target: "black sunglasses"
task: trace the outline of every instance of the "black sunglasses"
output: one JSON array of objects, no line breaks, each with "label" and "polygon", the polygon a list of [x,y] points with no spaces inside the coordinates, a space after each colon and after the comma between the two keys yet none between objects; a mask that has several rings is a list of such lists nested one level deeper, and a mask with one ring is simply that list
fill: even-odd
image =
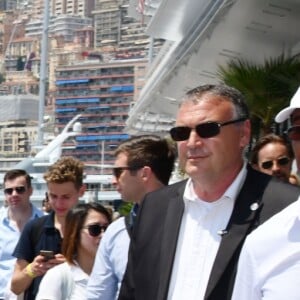
[{"label": "black sunglasses", "polygon": [[[290,161],[291,160],[287,157],[283,157],[276,160],[276,161],[279,166],[283,166],[287,165]],[[261,167],[264,169],[269,169],[273,167],[274,161],[272,160],[268,161],[266,161],[261,164]]]},{"label": "black sunglasses", "polygon": [[105,232],[108,226],[108,225],[95,224],[92,224],[88,225],[82,228],[87,228],[88,230],[89,235],[93,237],[97,237],[98,236],[103,232]]},{"label": "black sunglasses", "polygon": [[300,125],[295,125],[297,126],[293,126],[288,129],[286,133],[288,137],[290,140],[294,140],[295,141],[300,140]]},{"label": "black sunglasses", "polygon": [[4,193],[8,195],[12,195],[13,191],[15,191],[19,194],[21,194],[25,193],[26,189],[25,186],[17,186],[19,187],[11,188],[6,188],[4,189]]},{"label": "black sunglasses", "polygon": [[[196,125],[195,130],[198,136],[202,138],[208,138],[213,137],[219,134],[220,132],[221,127],[224,126],[231,124],[238,123],[246,120],[247,118],[243,117],[238,119],[225,122],[224,123],[212,122],[203,123]],[[192,128],[185,126],[177,126],[179,127],[174,127],[170,130],[170,134],[173,140],[176,141],[183,141],[189,139],[190,134],[192,130]]]},{"label": "black sunglasses", "polygon": [[113,174],[116,178],[117,180],[121,175],[124,170],[126,170],[135,171],[140,169],[144,167],[145,166],[135,166],[131,167],[127,166],[128,167],[114,167],[113,170]]}]

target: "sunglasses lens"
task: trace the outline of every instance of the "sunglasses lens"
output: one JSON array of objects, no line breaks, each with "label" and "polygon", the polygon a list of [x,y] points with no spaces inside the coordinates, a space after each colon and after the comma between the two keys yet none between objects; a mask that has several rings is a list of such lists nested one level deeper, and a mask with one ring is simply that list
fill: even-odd
[{"label": "sunglasses lens", "polygon": [[[280,158],[276,160],[278,165],[283,166],[287,165],[289,162],[291,160],[287,157],[283,157],[281,158]],[[262,168],[267,169],[269,169],[273,167],[273,161],[266,161],[261,164]]]},{"label": "sunglasses lens", "polygon": [[19,186],[21,187],[16,187],[15,189],[18,194],[23,194],[26,190],[24,186]]},{"label": "sunglasses lens", "polygon": [[8,188],[4,189],[4,193],[9,195],[13,195],[12,194],[14,190],[19,194],[23,194],[26,190],[27,189],[23,186],[19,186],[21,187],[12,188]]},{"label": "sunglasses lens", "polygon": [[105,231],[107,227],[107,226],[96,224],[92,224],[94,225],[89,225],[88,227],[88,231],[91,236],[96,237],[100,235],[102,231]]},{"label": "sunglasses lens", "polygon": [[220,132],[220,126],[218,123],[214,122],[210,122],[206,123],[200,124],[196,126],[196,131],[199,136],[203,138],[208,138],[213,137],[219,134]]},{"label": "sunglasses lens", "polygon": [[12,194],[13,190],[12,188],[6,188],[5,190],[4,188],[4,193],[10,195]]},{"label": "sunglasses lens", "polygon": [[175,141],[183,141],[188,139],[190,135],[191,129],[192,128],[181,126],[177,127],[175,127],[170,130],[170,132],[171,138]]},{"label": "sunglasses lens", "polygon": [[116,168],[118,167],[114,168],[113,169],[113,173],[116,178],[119,178],[123,170],[122,168]]},{"label": "sunglasses lens", "polygon": [[266,161],[261,164],[261,165],[263,169],[270,169],[273,165],[273,161]]},{"label": "sunglasses lens", "polygon": [[277,160],[277,161],[280,166],[284,166],[288,164],[290,160],[289,159],[288,157],[284,157]]},{"label": "sunglasses lens", "polygon": [[300,126],[294,126],[290,128],[289,128],[287,133],[290,140],[296,140],[294,141],[300,140]]}]

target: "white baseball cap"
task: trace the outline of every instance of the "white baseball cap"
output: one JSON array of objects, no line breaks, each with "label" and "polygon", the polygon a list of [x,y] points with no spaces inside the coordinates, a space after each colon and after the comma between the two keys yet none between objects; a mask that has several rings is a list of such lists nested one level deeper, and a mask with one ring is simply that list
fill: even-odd
[{"label": "white baseball cap", "polygon": [[287,120],[295,109],[300,108],[300,86],[297,91],[292,98],[290,102],[290,106],[287,107],[283,109],[276,115],[275,120],[278,123],[285,122],[283,121]]}]

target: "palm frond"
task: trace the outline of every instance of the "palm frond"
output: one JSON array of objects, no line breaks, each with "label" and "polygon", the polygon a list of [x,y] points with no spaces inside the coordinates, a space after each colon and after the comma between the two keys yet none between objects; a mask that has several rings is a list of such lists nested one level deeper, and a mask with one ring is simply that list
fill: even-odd
[{"label": "palm frond", "polygon": [[259,119],[261,126],[261,130],[265,132],[271,132],[275,115],[283,108],[289,105],[290,100],[300,84],[300,54],[286,57],[284,53],[279,56],[265,60],[263,64],[259,65],[243,59],[237,59],[229,61],[227,65],[218,67],[217,76],[225,83],[238,89],[244,94],[252,116],[254,120]]}]

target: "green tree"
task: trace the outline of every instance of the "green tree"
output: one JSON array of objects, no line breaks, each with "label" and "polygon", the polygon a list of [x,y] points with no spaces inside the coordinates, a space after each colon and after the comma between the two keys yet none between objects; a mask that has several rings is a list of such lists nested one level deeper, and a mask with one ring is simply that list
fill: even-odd
[{"label": "green tree", "polygon": [[119,208],[118,211],[119,212],[121,216],[125,216],[129,214],[134,204],[130,202],[123,202]]},{"label": "green tree", "polygon": [[299,86],[300,80],[300,63],[299,54],[291,57],[287,57],[283,54],[278,57],[265,60],[264,64],[258,65],[242,59],[232,60],[225,66],[220,66],[217,73],[220,79],[228,85],[235,87],[245,95],[250,111],[253,128],[253,135],[256,137],[273,131],[275,115],[283,108],[289,105],[290,100]]}]

